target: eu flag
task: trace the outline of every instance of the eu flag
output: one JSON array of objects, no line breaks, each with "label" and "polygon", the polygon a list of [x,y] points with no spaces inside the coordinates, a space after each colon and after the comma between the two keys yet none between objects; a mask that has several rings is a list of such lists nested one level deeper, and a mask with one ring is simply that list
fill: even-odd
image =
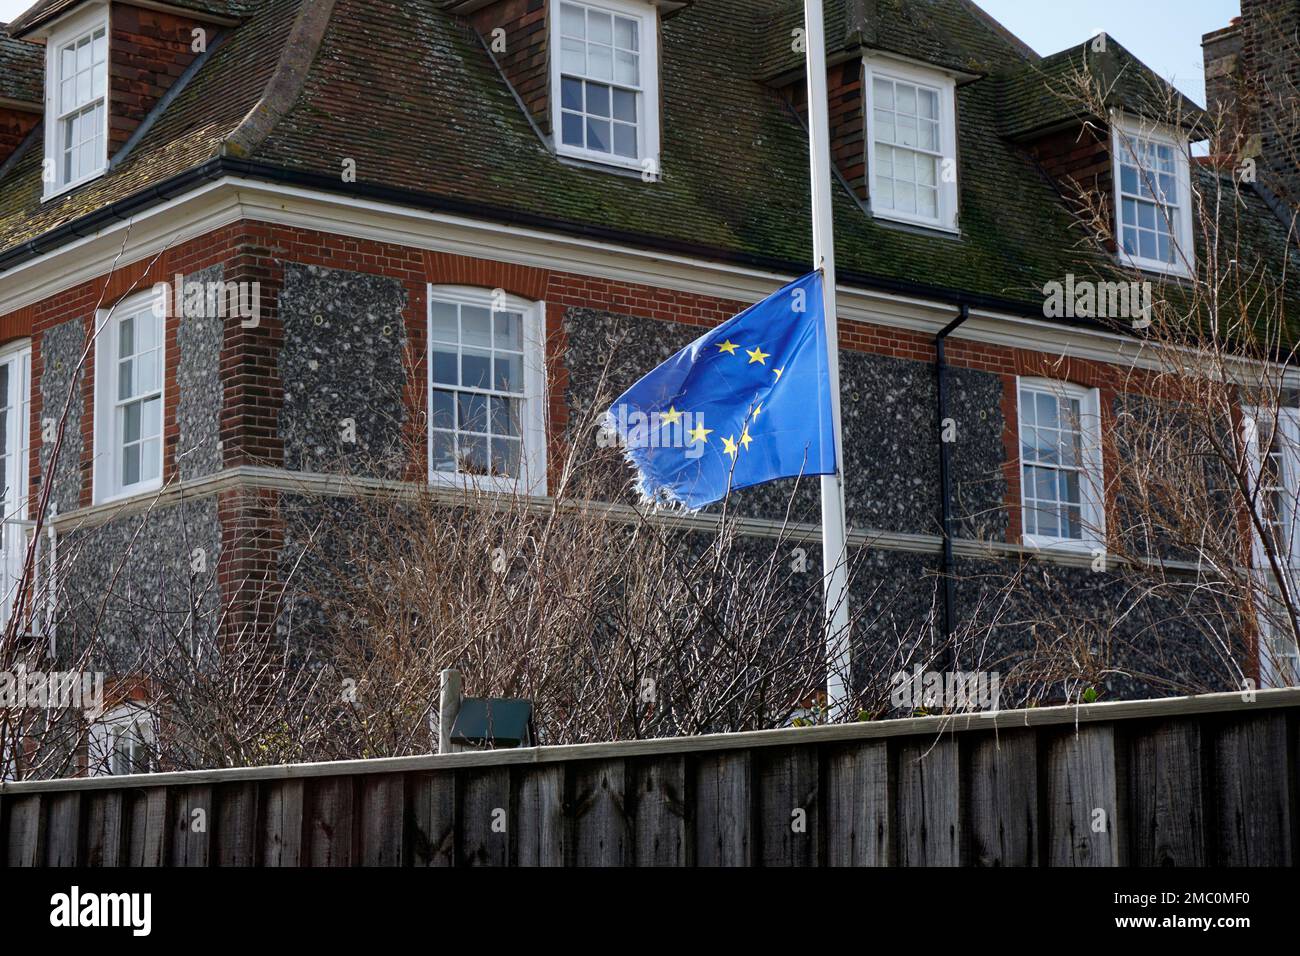
[{"label": "eu flag", "polygon": [[729,491],[794,476],[834,474],[837,461],[833,425],[821,271],[798,279],[704,335],[638,381],[613,404],[606,419],[621,438],[630,461],[637,470],[641,495],[656,502],[676,502],[694,510],[723,499]]}]

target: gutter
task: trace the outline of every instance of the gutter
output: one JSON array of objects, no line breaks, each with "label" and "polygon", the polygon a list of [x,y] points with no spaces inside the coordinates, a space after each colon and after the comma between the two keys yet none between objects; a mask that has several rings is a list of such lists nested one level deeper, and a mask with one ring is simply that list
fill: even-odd
[{"label": "gutter", "polygon": [[944,589],[942,635],[942,668],[946,670],[953,657],[949,644],[956,627],[956,597],[955,593],[951,466],[951,443],[943,437],[948,417],[947,374],[945,347],[946,338],[969,319],[969,308],[963,304],[957,316],[938,332],[935,338],[937,390],[937,426],[939,434],[940,469],[941,523],[942,546],[940,568]]}]

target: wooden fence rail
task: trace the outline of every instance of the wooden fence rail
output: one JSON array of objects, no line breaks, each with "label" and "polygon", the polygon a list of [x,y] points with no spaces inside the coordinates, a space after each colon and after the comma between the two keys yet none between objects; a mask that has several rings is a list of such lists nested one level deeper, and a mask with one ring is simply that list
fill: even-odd
[{"label": "wooden fence rail", "polygon": [[0,860],[10,866],[697,865],[918,865],[1031,866],[1291,865],[1297,858],[1297,748],[1300,743],[1300,690],[1260,691],[1251,702],[1235,694],[686,738],[350,762],[0,784]]}]

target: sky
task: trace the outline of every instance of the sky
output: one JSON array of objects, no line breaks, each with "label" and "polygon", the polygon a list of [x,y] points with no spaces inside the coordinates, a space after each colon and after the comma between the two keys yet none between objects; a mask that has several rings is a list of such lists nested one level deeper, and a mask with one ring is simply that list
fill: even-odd
[{"label": "sky", "polygon": [[[1239,0],[977,0],[980,6],[1040,54],[1050,54],[1085,40],[1100,29],[1106,31],[1155,71],[1200,104],[1205,105],[1200,40],[1202,34],[1227,25],[1231,18],[1239,14]],[[9,22],[31,4],[31,0],[0,0],[0,22]]]},{"label": "sky", "polygon": [[1225,26],[1240,13],[1239,0],[976,0],[977,4],[1038,53],[1047,55],[1082,42],[1098,31],[1105,31],[1154,71],[1200,105],[1205,105],[1202,55],[1200,43],[1202,35]]}]

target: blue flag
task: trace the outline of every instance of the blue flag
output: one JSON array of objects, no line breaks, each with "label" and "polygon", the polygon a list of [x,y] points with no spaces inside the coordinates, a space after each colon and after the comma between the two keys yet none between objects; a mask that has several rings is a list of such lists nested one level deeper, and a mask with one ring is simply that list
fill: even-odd
[{"label": "blue flag", "polygon": [[730,491],[794,476],[834,474],[836,462],[821,271],[798,279],[698,339],[638,381],[609,410],[607,422],[618,434],[639,477],[639,490],[648,500],[680,503],[693,510],[723,499]]}]

